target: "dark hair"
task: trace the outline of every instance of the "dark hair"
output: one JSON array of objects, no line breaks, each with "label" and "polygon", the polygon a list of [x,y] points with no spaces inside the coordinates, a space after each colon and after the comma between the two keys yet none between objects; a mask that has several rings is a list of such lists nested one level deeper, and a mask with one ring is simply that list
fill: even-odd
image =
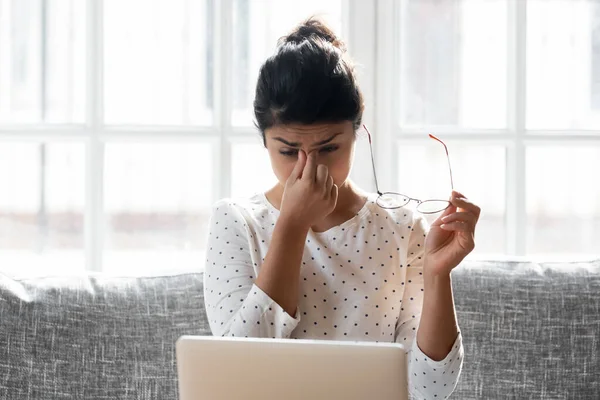
[{"label": "dark hair", "polygon": [[310,18],[298,26],[289,34],[279,39],[276,53],[268,58],[260,69],[256,90],[254,104],[255,124],[260,131],[265,146],[265,130],[279,124],[297,123],[304,124],[351,121],[356,131],[360,127],[364,107],[362,94],[358,86],[353,63],[347,55],[345,45],[328,26],[318,19]]}]

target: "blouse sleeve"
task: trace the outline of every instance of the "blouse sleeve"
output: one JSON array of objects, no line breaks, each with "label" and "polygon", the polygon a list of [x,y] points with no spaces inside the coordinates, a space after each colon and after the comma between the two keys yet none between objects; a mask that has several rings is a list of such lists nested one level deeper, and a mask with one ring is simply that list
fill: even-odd
[{"label": "blouse sleeve", "polygon": [[273,338],[288,338],[300,320],[300,311],[296,310],[296,315],[292,317],[280,306],[254,283],[257,275],[257,265],[251,256],[251,242],[253,235],[242,213],[231,200],[225,199],[216,203],[213,207],[209,225],[209,230],[204,278],[204,298],[207,315],[212,333],[216,336],[227,336]]},{"label": "blouse sleeve", "polygon": [[424,242],[428,231],[428,227],[424,218],[419,215],[415,215],[413,221],[407,252],[407,258],[405,288],[401,306],[400,317],[396,326],[395,341],[406,346],[408,362],[408,380],[411,399],[444,399],[450,396],[456,386],[461,371],[464,353],[460,331],[451,350],[443,360],[439,361],[432,360],[422,352],[417,343],[416,334],[420,322],[424,291],[423,269]]}]

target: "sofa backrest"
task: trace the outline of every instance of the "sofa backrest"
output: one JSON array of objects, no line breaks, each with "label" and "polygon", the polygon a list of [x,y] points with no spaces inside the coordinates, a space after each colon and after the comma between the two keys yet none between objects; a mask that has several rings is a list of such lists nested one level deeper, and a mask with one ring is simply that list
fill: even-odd
[{"label": "sofa backrest", "polygon": [[[13,280],[0,274],[0,399],[177,399],[177,382],[174,343],[183,334],[210,335],[203,304],[202,273],[130,278],[96,275]],[[454,296],[465,348],[465,362],[459,385],[453,397],[459,399],[597,399],[600,392],[600,260],[592,262],[554,263],[511,262],[465,262],[453,272]]]},{"label": "sofa backrest", "polygon": [[0,399],[28,400],[47,399],[177,399],[177,382],[174,344],[178,337],[184,334],[210,335],[204,311],[201,273],[168,276],[139,278],[114,278],[98,276],[81,276],[46,278],[16,281],[0,276]]},{"label": "sofa backrest", "polygon": [[600,260],[590,262],[548,263],[518,262],[467,262],[453,272],[453,285],[457,312],[465,350],[464,365],[458,387],[453,396],[459,399],[572,399],[585,400],[600,399]]}]

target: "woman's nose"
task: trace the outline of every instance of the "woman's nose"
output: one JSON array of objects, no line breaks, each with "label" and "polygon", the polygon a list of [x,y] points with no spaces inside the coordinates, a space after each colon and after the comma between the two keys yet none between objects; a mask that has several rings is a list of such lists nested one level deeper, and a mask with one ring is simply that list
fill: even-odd
[{"label": "woman's nose", "polygon": [[318,149],[314,149],[316,150],[304,150],[307,156],[311,153],[314,153],[316,162],[317,165],[321,164],[325,164],[326,166],[325,159],[320,153]]}]

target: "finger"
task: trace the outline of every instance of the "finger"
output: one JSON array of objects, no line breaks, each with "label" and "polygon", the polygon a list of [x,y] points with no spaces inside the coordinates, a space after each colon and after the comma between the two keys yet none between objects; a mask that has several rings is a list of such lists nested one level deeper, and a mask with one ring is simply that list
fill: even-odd
[{"label": "finger", "polygon": [[442,222],[445,224],[456,221],[464,222],[469,224],[474,228],[476,224],[477,220],[477,218],[473,213],[465,212],[456,212],[442,218]]},{"label": "finger", "polygon": [[477,218],[480,216],[481,211],[479,207],[467,199],[463,197],[455,197],[453,196],[450,201],[453,205],[460,208],[468,211],[473,213]]},{"label": "finger", "polygon": [[452,190],[452,197],[461,197],[465,198],[467,197],[463,194],[455,190]]},{"label": "finger", "polygon": [[330,174],[327,180],[326,187],[326,193],[327,195],[331,195],[333,184],[334,186],[334,181],[332,176]]},{"label": "finger", "polygon": [[303,150],[299,150],[298,154],[298,158],[291,175],[289,176],[294,180],[301,179],[303,171],[305,167],[307,159],[306,154]]},{"label": "finger", "polygon": [[444,211],[431,225],[432,226],[438,226],[442,224],[444,224],[443,223],[442,219],[447,216],[452,214],[452,213],[456,212],[456,207],[450,203],[449,205]]},{"label": "finger", "polygon": [[471,227],[468,223],[460,221],[454,221],[456,222],[445,223],[440,225],[440,228],[450,231],[458,231],[468,233],[473,233]]},{"label": "finger", "polygon": [[307,154],[307,159],[305,167],[303,171],[303,175],[302,176],[304,180],[306,180],[315,181],[316,167],[317,169],[316,160],[316,153],[317,152],[313,151]]},{"label": "finger", "polygon": [[331,190],[331,196],[332,204],[334,205],[334,209],[337,204],[339,189],[338,191],[338,186],[335,184],[333,184],[333,186]]},{"label": "finger", "polygon": [[326,165],[320,164],[317,167],[316,177],[317,187],[322,188],[324,189],[329,175],[328,172],[328,168]]}]

